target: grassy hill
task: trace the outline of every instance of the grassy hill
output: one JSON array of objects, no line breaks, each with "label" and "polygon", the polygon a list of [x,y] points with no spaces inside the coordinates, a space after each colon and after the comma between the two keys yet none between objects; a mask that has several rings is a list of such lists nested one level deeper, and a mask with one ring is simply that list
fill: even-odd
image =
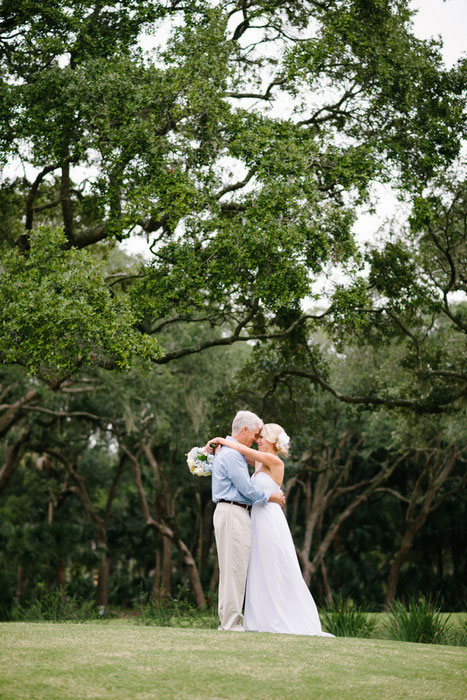
[{"label": "grassy hill", "polygon": [[146,627],[136,626],[128,621],[106,621],[86,624],[16,623],[0,623],[0,700],[78,700],[90,698],[101,700],[169,700],[173,699],[212,700],[464,700],[467,695],[467,649],[460,647],[414,644],[375,639],[320,638],[265,634],[223,633],[214,630]]}]

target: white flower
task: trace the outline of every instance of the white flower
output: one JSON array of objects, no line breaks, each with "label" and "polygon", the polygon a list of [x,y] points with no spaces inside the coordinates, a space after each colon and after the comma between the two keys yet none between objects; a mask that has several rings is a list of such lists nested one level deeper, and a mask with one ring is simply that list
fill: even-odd
[{"label": "white flower", "polygon": [[212,472],[212,466],[214,459],[213,455],[204,453],[203,448],[198,447],[194,447],[186,454],[187,458],[187,464],[191,473],[197,476],[210,476]]}]

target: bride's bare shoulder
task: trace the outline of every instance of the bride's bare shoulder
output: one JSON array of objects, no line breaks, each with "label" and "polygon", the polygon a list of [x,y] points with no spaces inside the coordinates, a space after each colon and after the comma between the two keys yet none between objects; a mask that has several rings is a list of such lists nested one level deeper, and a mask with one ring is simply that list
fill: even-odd
[{"label": "bride's bare shoulder", "polygon": [[279,458],[279,462],[275,464],[275,465],[268,468],[268,470],[270,474],[274,479],[274,480],[282,483],[283,478],[284,474],[284,463]]}]

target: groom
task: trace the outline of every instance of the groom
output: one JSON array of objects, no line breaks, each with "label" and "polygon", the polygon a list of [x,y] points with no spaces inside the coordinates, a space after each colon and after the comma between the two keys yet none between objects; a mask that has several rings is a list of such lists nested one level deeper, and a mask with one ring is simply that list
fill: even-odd
[{"label": "groom", "polygon": [[[216,504],[213,521],[219,562],[219,600],[218,607],[220,622],[219,630],[243,631],[243,617],[242,613],[251,541],[251,532],[250,511],[252,505],[264,505],[269,501],[284,505],[285,499],[282,490],[269,496],[261,489],[256,487],[249,475],[247,461],[241,453],[224,445],[215,455],[212,472],[212,499]],[[235,440],[249,447],[259,436],[263,423],[259,417],[250,411],[238,411],[232,423],[232,435],[226,439]]]}]

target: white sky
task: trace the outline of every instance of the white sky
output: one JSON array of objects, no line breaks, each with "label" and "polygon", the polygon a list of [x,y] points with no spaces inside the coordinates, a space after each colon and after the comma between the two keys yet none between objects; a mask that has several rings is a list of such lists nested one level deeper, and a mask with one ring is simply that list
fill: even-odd
[{"label": "white sky", "polygon": [[446,65],[450,66],[458,60],[462,54],[467,52],[467,0],[415,0],[411,3],[413,8],[419,10],[414,19],[414,33],[420,38],[426,39],[441,36],[443,43],[443,53]]},{"label": "white sky", "polygon": [[[423,40],[433,37],[441,37],[443,44],[442,53],[447,67],[452,66],[462,55],[467,53],[467,0],[413,0],[412,7],[418,12],[414,18],[414,34]],[[383,222],[397,215],[399,205],[396,198],[390,188],[376,185],[374,189],[375,196],[378,200],[375,214],[369,214],[362,211],[354,227],[358,240],[362,242],[374,239]],[[146,241],[141,236],[124,241],[120,247],[132,254],[138,253],[147,258],[151,257]]]}]

